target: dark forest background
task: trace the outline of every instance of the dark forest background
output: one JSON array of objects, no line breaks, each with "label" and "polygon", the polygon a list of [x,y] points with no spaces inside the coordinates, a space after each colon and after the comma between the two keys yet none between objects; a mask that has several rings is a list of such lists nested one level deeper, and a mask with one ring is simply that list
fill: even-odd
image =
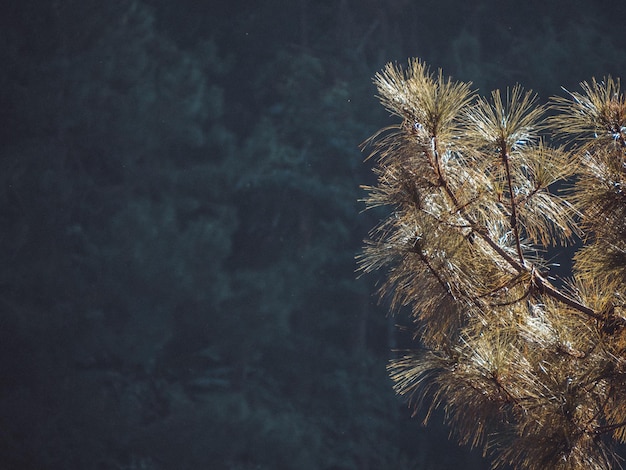
[{"label": "dark forest background", "polygon": [[366,234],[383,213],[363,212],[359,185],[373,181],[357,145],[380,128],[394,122],[377,102],[371,77],[387,63],[418,56],[456,78],[471,81],[484,93],[519,82],[539,93],[542,101],[593,76],[625,75],[624,2],[553,1],[367,0],[208,0],[35,0],[2,3],[0,18],[0,470],[88,469],[163,470],[175,469],[424,470],[489,468],[480,455],[449,443],[440,417],[426,429],[394,394],[384,369],[393,349],[406,342],[383,304],[376,303],[376,277],[356,278],[354,259]]}]

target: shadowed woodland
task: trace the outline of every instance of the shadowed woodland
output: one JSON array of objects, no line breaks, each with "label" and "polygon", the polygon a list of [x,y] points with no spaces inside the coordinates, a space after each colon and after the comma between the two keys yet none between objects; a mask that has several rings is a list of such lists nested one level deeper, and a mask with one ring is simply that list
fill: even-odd
[{"label": "shadowed woodland", "polygon": [[[376,159],[365,162],[358,145],[382,127],[398,125],[375,97],[378,93],[392,112],[406,118],[386,92],[373,86],[400,85],[399,70],[384,66],[418,56],[451,75],[486,97],[472,119],[485,134],[462,144],[485,153],[491,90],[501,89],[500,101],[507,103],[506,87],[523,103],[526,95],[514,85],[520,83],[538,93],[537,104],[562,95],[550,112],[565,119],[569,103],[600,89],[590,77],[624,77],[626,58],[620,28],[610,26],[625,13],[620,5],[596,11],[584,2],[536,2],[380,1],[241,1],[38,0],[2,5],[0,16],[0,226],[0,469],[216,469],[425,470],[490,468],[490,458],[448,440],[445,393],[411,417],[412,384],[399,350],[414,348],[415,324],[401,292],[378,302],[375,294],[385,275],[358,276],[356,259],[368,231],[389,216],[387,207],[364,210],[362,185],[377,186]],[[578,311],[563,328],[541,315],[541,329],[508,330],[497,340],[515,343],[519,361],[527,357],[523,346],[537,343],[570,364],[585,364],[578,374],[594,371],[601,359],[619,370],[607,357],[619,357],[619,341],[589,352],[600,335],[620,335],[620,309],[607,309],[607,298],[578,286],[568,290],[544,274],[548,264],[560,262],[559,277],[571,277],[570,255],[577,247],[578,215],[561,216],[562,202],[546,187],[570,185],[569,151],[546,139],[542,148],[532,133],[511,143],[533,144],[534,161],[509,173],[539,187],[512,186],[499,165],[480,166],[483,189],[469,188],[460,172],[450,186],[477,225],[496,215],[490,244],[477,227],[462,227],[439,243],[457,243],[461,254],[470,252],[469,243],[495,256],[490,266],[470,258],[459,271],[474,269],[490,278],[474,292],[473,304],[496,303],[508,311],[541,295],[546,311],[565,300],[544,295],[551,287],[591,312]],[[460,310],[444,316],[426,308],[435,322],[417,333],[434,360],[445,360],[443,332],[456,352],[470,356],[461,339],[480,333]],[[616,392],[589,379],[600,401],[583,420],[606,437],[623,438]],[[595,242],[576,259],[576,267],[603,282],[618,275],[605,270],[607,250]],[[486,423],[468,438],[464,417],[448,414],[463,441],[480,447],[489,442]],[[422,284],[423,300],[451,310],[442,283]],[[415,146],[426,127],[413,115],[406,130]],[[587,227],[598,218],[590,211],[581,228],[600,234],[616,224]],[[573,245],[538,251],[535,246],[560,237]],[[518,419],[524,404],[507,402],[501,412]],[[555,119],[549,125],[576,133],[588,131]],[[511,207],[519,208],[517,235],[510,236]],[[397,397],[386,367],[393,357],[392,375],[403,396]],[[454,136],[458,122],[453,117],[446,138]],[[575,207],[593,202],[581,196],[572,201]],[[503,467],[518,454],[502,454]],[[539,205],[510,201],[526,197]],[[574,335],[554,341],[553,333]],[[502,199],[487,204],[487,193]]]}]

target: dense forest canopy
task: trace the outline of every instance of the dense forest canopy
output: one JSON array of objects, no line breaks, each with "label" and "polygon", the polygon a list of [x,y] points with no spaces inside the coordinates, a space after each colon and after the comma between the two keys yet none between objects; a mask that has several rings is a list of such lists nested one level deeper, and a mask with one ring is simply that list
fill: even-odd
[{"label": "dense forest canopy", "polygon": [[442,0],[245,2],[241,1],[61,0],[4,4],[0,20],[0,262],[0,376],[0,467],[7,469],[409,469],[488,468],[479,456],[448,443],[445,428],[423,429],[393,392],[385,368],[393,348],[403,345],[402,317],[390,319],[375,301],[375,277],[355,278],[355,257],[368,230],[382,215],[374,211],[363,212],[361,184],[372,178],[357,145],[390,120],[377,102],[371,77],[387,63],[418,56],[485,91],[521,82],[544,98],[591,76],[624,75],[626,60],[618,19],[624,17],[624,6],[596,10],[587,2],[465,2]]}]

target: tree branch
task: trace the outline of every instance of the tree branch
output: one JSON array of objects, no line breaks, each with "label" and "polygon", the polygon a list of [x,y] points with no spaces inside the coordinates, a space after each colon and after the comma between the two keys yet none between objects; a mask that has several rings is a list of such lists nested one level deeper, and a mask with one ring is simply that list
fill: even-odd
[{"label": "tree branch", "polygon": [[524,258],[521,246],[519,231],[518,227],[517,212],[514,192],[513,191],[513,187],[510,166],[510,156],[506,149],[506,145],[503,141],[501,144],[501,157],[504,165],[507,178],[511,210],[510,221],[516,245],[518,256],[521,264],[524,265]]}]

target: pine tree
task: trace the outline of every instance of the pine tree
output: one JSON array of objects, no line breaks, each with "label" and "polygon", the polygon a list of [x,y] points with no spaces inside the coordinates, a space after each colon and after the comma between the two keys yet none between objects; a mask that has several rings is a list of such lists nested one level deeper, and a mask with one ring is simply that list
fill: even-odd
[{"label": "pine tree", "polygon": [[[377,185],[368,188],[367,207],[387,206],[391,214],[372,230],[360,260],[362,272],[386,269],[381,295],[389,295],[392,312],[406,306],[413,320],[415,349],[403,352],[388,365],[397,392],[428,421],[436,409],[441,409],[458,443],[479,447],[493,458],[493,468],[509,465],[521,469],[608,469],[619,464],[615,444],[626,441],[626,310],[624,304],[626,273],[626,198],[623,187],[626,177],[626,102],[618,80],[582,82],[582,92],[570,92],[541,106],[535,94],[518,86],[483,97],[473,91],[471,84],[452,80],[440,70],[434,74],[421,60],[410,60],[406,69],[389,63],[374,79],[382,104],[401,121],[383,129],[366,142],[376,162]],[[556,279],[547,253],[582,238],[584,247],[576,251],[572,279]]]}]

